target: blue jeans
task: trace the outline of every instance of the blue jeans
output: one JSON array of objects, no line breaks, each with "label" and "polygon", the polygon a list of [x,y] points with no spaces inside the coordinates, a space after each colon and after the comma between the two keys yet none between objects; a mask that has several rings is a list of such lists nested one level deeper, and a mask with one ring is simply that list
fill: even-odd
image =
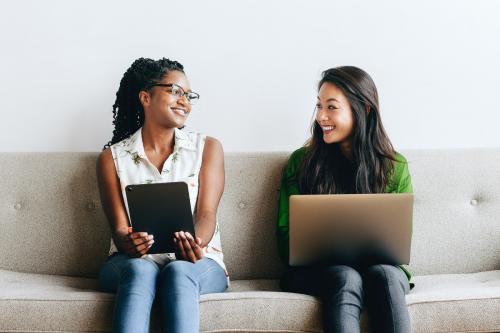
[{"label": "blue jeans", "polygon": [[406,333],[411,331],[410,320],[404,295],[409,292],[410,288],[408,280],[404,272],[396,266],[386,265],[374,265],[363,268],[354,268],[342,265],[332,265],[330,266],[302,267],[291,268],[284,276],[281,281],[281,288],[285,291],[308,294],[319,297],[323,303],[323,324],[325,332],[347,332],[351,333],[360,332],[360,317],[362,309],[365,303],[370,316],[373,332],[402,332]]},{"label": "blue jeans", "polygon": [[171,333],[178,332],[186,333],[191,332],[199,332],[199,295],[208,293],[223,292],[227,287],[227,279],[224,271],[221,266],[211,259],[205,258],[194,263],[183,261],[173,261],[162,267],[147,259],[133,258],[123,254],[113,254],[102,266],[99,279],[101,291],[116,293],[115,305],[112,326],[112,332],[127,332],[140,333],[149,331],[150,315],[153,302],[156,296],[161,308],[162,324],[162,331]]}]

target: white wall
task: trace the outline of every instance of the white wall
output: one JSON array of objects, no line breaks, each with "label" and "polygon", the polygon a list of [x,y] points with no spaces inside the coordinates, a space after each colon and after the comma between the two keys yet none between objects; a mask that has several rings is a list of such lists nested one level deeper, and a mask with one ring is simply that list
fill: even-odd
[{"label": "white wall", "polygon": [[142,56],[154,58],[168,57],[184,64],[193,89],[202,95],[187,125],[221,139],[226,151],[291,150],[301,145],[307,137],[316,94],[315,88],[322,70],[339,65],[356,65],[370,73],[379,88],[383,121],[396,148],[439,148],[500,146],[500,104],[499,100],[500,78],[500,1],[483,1],[427,0],[421,1],[243,1],[221,0],[199,1],[35,1],[2,1],[0,9],[0,151],[98,151],[111,136],[112,106],[120,78],[133,60]]}]

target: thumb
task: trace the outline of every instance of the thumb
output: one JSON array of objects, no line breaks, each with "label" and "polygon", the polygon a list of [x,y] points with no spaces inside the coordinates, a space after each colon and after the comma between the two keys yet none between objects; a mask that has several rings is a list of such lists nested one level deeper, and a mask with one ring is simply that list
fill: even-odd
[{"label": "thumb", "polygon": [[128,227],[127,230],[129,234],[133,232],[133,231],[132,227]]},{"label": "thumb", "polygon": [[202,242],[202,241],[200,237],[196,237],[196,243],[201,246]]}]

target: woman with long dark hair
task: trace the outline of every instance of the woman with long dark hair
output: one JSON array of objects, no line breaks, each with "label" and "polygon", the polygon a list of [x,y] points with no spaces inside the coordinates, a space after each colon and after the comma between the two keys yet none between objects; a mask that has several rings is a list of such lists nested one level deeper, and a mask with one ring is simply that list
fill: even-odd
[{"label": "woman with long dark hair", "polygon": [[[304,146],[293,152],[284,171],[281,181],[277,234],[280,255],[284,263],[288,264],[289,252],[289,196],[295,194],[343,194],[366,193],[412,193],[412,185],[406,159],[394,150],[381,122],[377,89],[371,77],[361,69],[349,66],[325,70],[318,86],[318,95],[311,137]],[[290,267],[281,280],[281,288],[286,291],[310,294],[320,297],[323,303],[323,319],[325,332],[359,332],[360,313],[365,303],[375,332],[410,332],[410,322],[404,295],[410,290],[410,273],[403,267],[380,264],[361,267],[331,264],[312,267]]]},{"label": "woman with long dark hair", "polygon": [[[98,158],[97,173],[103,208],[109,222],[112,237],[110,255],[100,271],[100,286],[103,291],[116,293],[115,305],[112,326],[113,332],[149,332],[150,314],[154,298],[159,301],[163,332],[199,333],[199,294],[222,292],[227,288],[227,273],[224,265],[216,214],[224,186],[224,158],[221,144],[215,139],[196,132],[183,129],[187,118],[200,95],[192,91],[182,65],[178,62],[163,58],[159,60],[140,58],[135,61],[122,77],[113,108],[114,130],[112,138]],[[176,253],[147,254],[154,241],[153,235],[130,228],[125,191],[125,187],[130,184],[171,182],[182,181],[188,184],[190,202],[195,222],[195,236],[181,230],[171,236],[176,245]]]}]

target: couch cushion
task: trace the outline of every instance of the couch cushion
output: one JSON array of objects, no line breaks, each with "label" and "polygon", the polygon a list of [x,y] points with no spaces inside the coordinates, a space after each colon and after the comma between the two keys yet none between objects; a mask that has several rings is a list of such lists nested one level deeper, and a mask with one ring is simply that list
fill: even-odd
[{"label": "couch cushion", "polygon": [[[0,270],[0,331],[109,331],[113,307],[113,295],[96,291],[98,281],[91,279],[22,273]],[[278,280],[233,280],[227,293],[202,295],[200,303],[201,330],[205,332],[283,331],[296,332],[302,331],[313,332],[321,332],[320,315],[321,303],[315,298],[307,295],[279,292]],[[423,276],[415,277],[416,286],[407,297],[413,332],[447,332],[480,331],[491,332],[500,330],[500,270],[480,273]],[[158,315],[153,320],[153,326],[158,327]],[[367,326],[366,315],[362,321],[362,326]]]},{"label": "couch cushion", "polygon": [[58,331],[104,331],[109,330],[112,315],[114,298],[112,294],[97,292],[97,280],[91,279],[15,272],[0,270],[0,332],[9,331],[19,332]]},{"label": "couch cushion", "polygon": [[496,332],[500,332],[500,270],[466,274],[451,274],[420,276],[413,278],[416,286],[406,297],[412,321],[413,332]]}]

